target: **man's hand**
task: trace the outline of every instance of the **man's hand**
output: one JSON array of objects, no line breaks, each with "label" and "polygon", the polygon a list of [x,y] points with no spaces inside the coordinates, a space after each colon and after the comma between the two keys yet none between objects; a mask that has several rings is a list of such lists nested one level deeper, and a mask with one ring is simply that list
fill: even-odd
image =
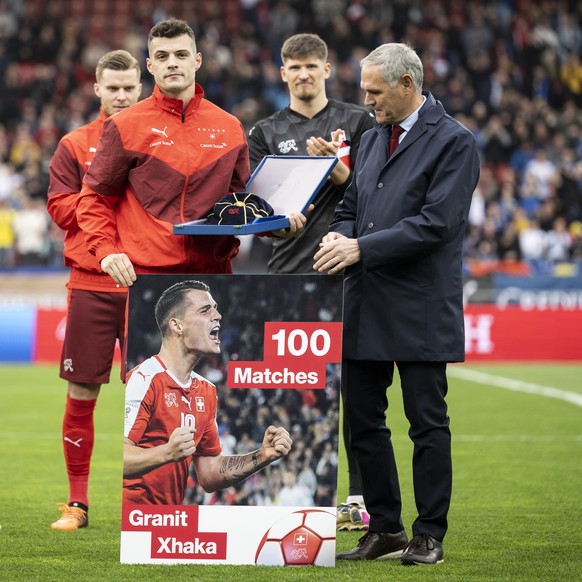
[{"label": "man's hand", "polygon": [[320,244],[320,248],[314,257],[315,263],[313,269],[322,273],[327,271],[329,275],[338,273],[348,266],[357,263],[361,258],[361,253],[357,239],[348,238],[338,233],[330,232],[324,236]]},{"label": "man's hand", "polygon": [[340,143],[333,141],[329,142],[320,137],[312,136],[306,140],[306,150],[309,156],[335,156],[339,148]]},{"label": "man's hand", "polygon": [[[307,221],[306,216],[299,212],[292,212],[289,217],[290,225],[288,228],[275,230],[271,232],[275,237],[282,238],[293,238],[298,236],[303,230]],[[310,204],[307,210],[307,213],[311,212],[314,208],[314,204]]]},{"label": "man's hand", "polygon": [[276,427],[272,425],[266,429],[262,445],[262,453],[265,459],[271,462],[287,455],[290,451],[292,444],[292,440],[288,432],[284,427]]},{"label": "man's hand", "polygon": [[196,450],[194,442],[194,430],[189,427],[177,427],[172,433],[167,444],[167,452],[172,462],[182,461],[192,455]]},{"label": "man's hand", "polygon": [[123,253],[113,254],[108,255],[101,260],[101,267],[103,271],[111,276],[117,284],[126,287],[132,286],[136,279],[136,275],[132,264],[127,255]]},{"label": "man's hand", "polygon": [[[339,149],[342,143],[344,132],[342,129],[336,129],[332,134],[332,141],[329,142],[322,138],[312,136],[306,140],[306,150],[309,156],[336,156]],[[330,178],[333,183],[338,186],[344,184],[350,176],[350,169],[340,160],[336,165],[330,174]]]},{"label": "man's hand", "polygon": [[196,450],[194,442],[194,430],[188,427],[179,427],[173,431],[167,443],[152,447],[142,447],[138,446],[127,437],[124,440],[123,473],[124,478],[131,479],[140,477],[156,469],[169,463],[178,462],[190,457]]}]

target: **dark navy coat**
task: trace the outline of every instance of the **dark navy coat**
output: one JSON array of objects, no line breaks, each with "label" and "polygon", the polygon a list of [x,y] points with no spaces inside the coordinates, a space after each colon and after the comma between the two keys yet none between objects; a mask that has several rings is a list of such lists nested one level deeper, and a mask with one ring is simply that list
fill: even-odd
[{"label": "dark navy coat", "polygon": [[362,360],[405,361],[463,361],[465,353],[462,295],[462,242],[473,192],[478,182],[480,165],[475,138],[469,130],[448,115],[430,93],[423,93],[427,98],[420,110],[418,120],[406,135],[389,161],[388,156],[389,127],[377,125],[363,135],[356,163],[356,173],[337,208],[330,230],[358,240],[361,251],[361,261],[345,269],[344,358]]}]

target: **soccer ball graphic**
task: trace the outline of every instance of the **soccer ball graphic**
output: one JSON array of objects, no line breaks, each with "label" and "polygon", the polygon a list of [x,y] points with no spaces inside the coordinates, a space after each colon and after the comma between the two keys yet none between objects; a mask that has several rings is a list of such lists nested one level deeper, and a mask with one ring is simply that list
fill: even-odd
[{"label": "soccer ball graphic", "polygon": [[256,565],[276,565],[280,566],[301,565],[309,565],[333,567],[335,562],[336,516],[328,511],[317,509],[307,509],[295,511],[284,517],[271,526],[262,539],[257,549],[255,560]]}]

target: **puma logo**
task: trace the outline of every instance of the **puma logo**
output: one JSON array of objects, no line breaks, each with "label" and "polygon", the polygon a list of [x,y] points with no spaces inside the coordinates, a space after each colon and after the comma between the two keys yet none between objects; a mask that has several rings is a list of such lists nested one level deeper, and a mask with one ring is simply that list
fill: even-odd
[{"label": "puma logo", "polygon": [[74,441],[71,439],[67,437],[64,437],[64,441],[68,442],[79,448],[81,447],[80,442],[84,439],[80,438],[78,440]]},{"label": "puma logo", "polygon": [[166,134],[167,126],[165,126],[163,130],[162,130],[152,127],[151,130],[154,134],[155,133],[162,135],[167,138],[168,138],[168,135]]}]

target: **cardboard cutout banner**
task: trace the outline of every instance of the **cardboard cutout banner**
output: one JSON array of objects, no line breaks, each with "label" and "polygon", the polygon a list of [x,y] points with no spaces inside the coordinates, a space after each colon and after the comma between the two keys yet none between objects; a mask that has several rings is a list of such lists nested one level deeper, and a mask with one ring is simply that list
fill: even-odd
[{"label": "cardboard cutout banner", "polygon": [[[342,276],[294,275],[141,275],[129,293],[126,403],[121,548],[121,563],[180,563],[335,566],[336,505],[341,351]],[[293,440],[289,450],[281,444],[287,438]],[[197,361],[190,375],[190,357]]]}]

